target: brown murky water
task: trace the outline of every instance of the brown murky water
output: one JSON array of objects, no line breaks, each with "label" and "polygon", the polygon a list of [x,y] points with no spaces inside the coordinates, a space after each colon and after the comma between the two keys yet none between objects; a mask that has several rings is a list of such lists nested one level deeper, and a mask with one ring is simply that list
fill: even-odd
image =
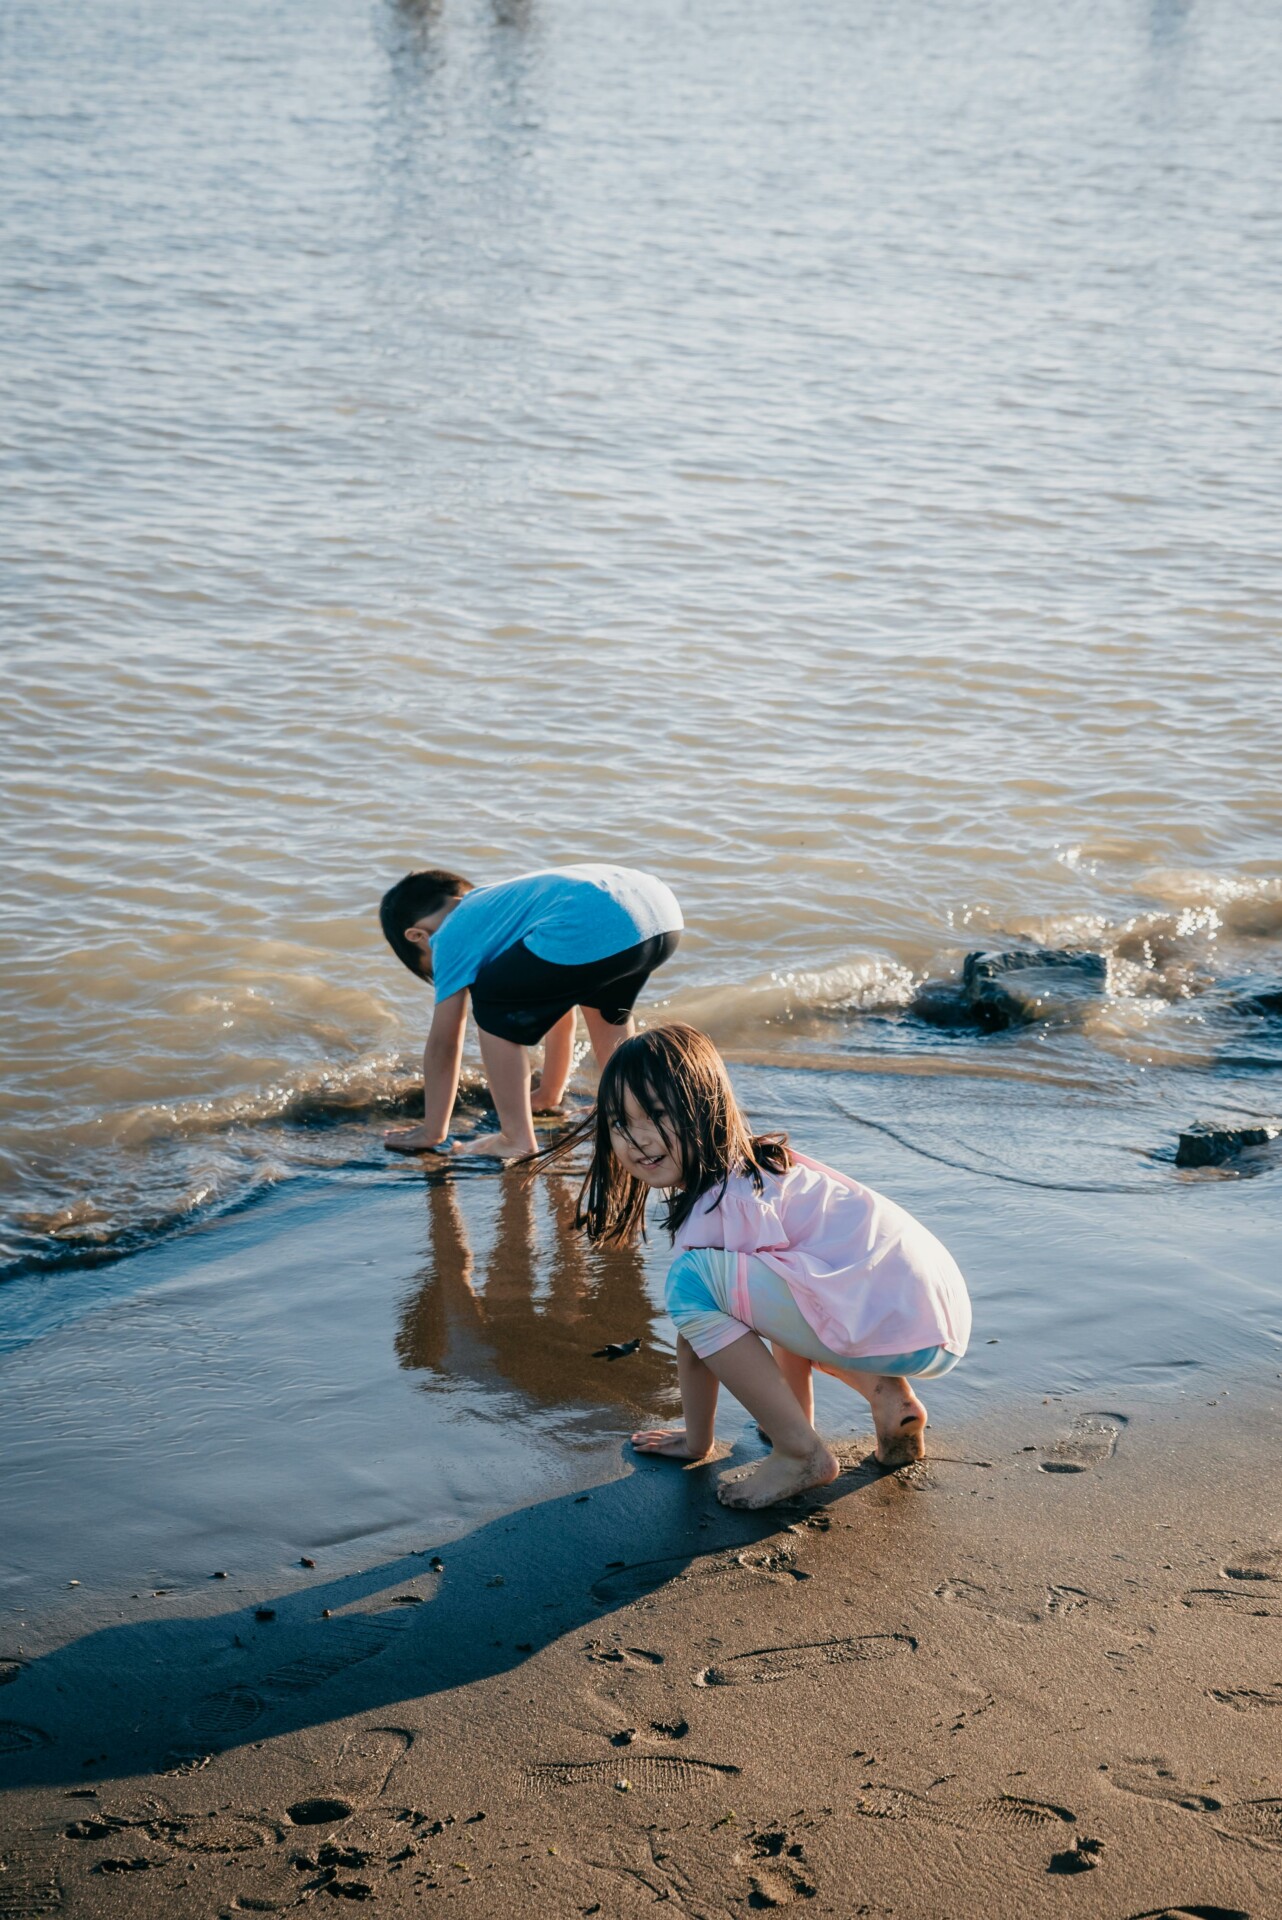
[{"label": "brown murky water", "polygon": [[[377,1160],[377,1121],[410,1072],[429,1006],[381,947],[373,914],[380,889],[408,865],[439,859],[484,879],[576,856],[650,865],[676,888],[691,928],[662,993],[733,1046],[1084,1078],[1151,1098],[1154,1148],[1202,1109],[1267,1104],[1282,1054],[1276,1020],[1240,1009],[1243,990],[1281,976],[1278,329],[1281,15],[1261,0],[886,5],[454,0],[309,7],[11,0],[4,17],[4,360],[7,849],[2,1195],[11,1272],[132,1246],[289,1176]],[[989,1041],[925,1028],[905,1004],[971,946],[1033,939],[1097,944],[1118,962],[1086,1024]],[[1073,1151],[1049,1141],[1047,1178],[1083,1178]]]}]

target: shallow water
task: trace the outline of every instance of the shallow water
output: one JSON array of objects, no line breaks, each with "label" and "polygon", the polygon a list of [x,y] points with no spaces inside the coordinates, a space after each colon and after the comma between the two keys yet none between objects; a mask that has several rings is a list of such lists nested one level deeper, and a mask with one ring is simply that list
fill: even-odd
[{"label": "shallow water", "polygon": [[[448,1174],[428,1180],[398,1163],[297,1180],[262,1206],[58,1287],[35,1272],[7,1285],[9,1337],[0,1353],[0,1438],[7,1552],[0,1578],[0,1627],[29,1651],[99,1618],[151,1616],[158,1588],[210,1607],[233,1593],[265,1597],[308,1584],[304,1554],[330,1577],[401,1553],[445,1548],[498,1515],[635,1473],[662,1482],[684,1475],[672,1462],[638,1462],[624,1443],[631,1430],[677,1417],[672,1323],[662,1313],[665,1235],[634,1251],[591,1250],[569,1229],[573,1180]],[[1282,1348],[1275,1252],[1282,1221],[1282,1182],[1258,1181],[1248,1195],[1231,1180],[1162,1178],[1140,1151],[1153,1119],[1103,1092],[864,1075],[853,1098],[845,1074],[755,1068],[739,1072],[740,1090],[763,1126],[788,1121],[814,1149],[896,1196],[947,1241],[967,1274],[975,1305],[975,1339],[962,1365],[922,1390],[931,1412],[931,1476],[954,1489],[959,1463],[1015,1455],[1039,1499],[1038,1468],[1081,1420],[1106,1416],[1123,1449],[1136,1429],[1195,1417],[1213,1424],[1251,1404],[1274,1424]],[[838,1382],[817,1381],[823,1430],[864,1450],[872,1438],[867,1406]],[[763,1451],[745,1409],[723,1395],[717,1428],[742,1461]],[[1066,1190],[1041,1176],[1057,1153],[1079,1164],[1087,1190]],[[640,1337],[641,1349],[611,1362],[601,1349]],[[714,1473],[694,1471],[688,1495],[705,1498]]]},{"label": "shallow water", "polygon": [[[1238,986],[1281,977],[1278,330],[1281,15],[1263,0],[1076,0],[1050,11],[994,0],[959,5],[536,0],[253,6],[12,0],[4,15],[0,417],[6,445],[4,758],[10,877],[0,1009],[9,1043],[0,1157],[9,1272],[131,1247],[290,1176],[377,1153],[376,1118],[407,1087],[429,1003],[381,948],[373,908],[407,865],[442,861],[484,879],[571,857],[619,858],[660,871],[683,899],[690,931],[655,1000],[704,1021],[732,1049],[992,1069],[1008,1085],[1088,1081],[1135,1100],[1159,1155],[1199,1112],[1274,1108],[1280,1023],[1240,1009]],[[1080,941],[1116,956],[1110,991],[1082,1026],[994,1038],[934,1033],[903,1010],[918,979],[949,973],[972,945]],[[1039,1178],[1089,1183],[1087,1143],[1049,1138]]]}]

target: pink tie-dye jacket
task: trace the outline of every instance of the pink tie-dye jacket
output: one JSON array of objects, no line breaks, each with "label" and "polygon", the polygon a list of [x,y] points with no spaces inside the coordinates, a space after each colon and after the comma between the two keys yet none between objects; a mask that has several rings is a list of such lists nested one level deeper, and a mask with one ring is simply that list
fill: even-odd
[{"label": "pink tie-dye jacket", "polygon": [[971,1329],[971,1308],[965,1283],[955,1261],[941,1243],[903,1208],[851,1178],[793,1151],[793,1163],[783,1175],[766,1174],[760,1195],[747,1175],[732,1176],[720,1201],[715,1188],[701,1198],[675,1237],[676,1249],[720,1248],[740,1254],[737,1287],[743,1289],[746,1310],[746,1256],[755,1256],[784,1279],[806,1321],[831,1351],[852,1358],[906,1353],[937,1345],[961,1356]]}]

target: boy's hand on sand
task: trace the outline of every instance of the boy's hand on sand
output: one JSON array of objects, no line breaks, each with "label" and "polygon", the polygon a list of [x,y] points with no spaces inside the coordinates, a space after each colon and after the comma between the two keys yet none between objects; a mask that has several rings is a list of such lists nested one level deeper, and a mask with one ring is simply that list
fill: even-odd
[{"label": "boy's hand on sand", "polygon": [[697,1450],[690,1444],[685,1428],[664,1430],[644,1430],[632,1433],[631,1444],[639,1452],[689,1460],[704,1459],[709,1449]]},{"label": "boy's hand on sand", "polygon": [[453,1141],[433,1139],[425,1127],[420,1125],[412,1128],[387,1130],[384,1135],[384,1145],[387,1150],[405,1153],[432,1151],[443,1155],[453,1151]]}]

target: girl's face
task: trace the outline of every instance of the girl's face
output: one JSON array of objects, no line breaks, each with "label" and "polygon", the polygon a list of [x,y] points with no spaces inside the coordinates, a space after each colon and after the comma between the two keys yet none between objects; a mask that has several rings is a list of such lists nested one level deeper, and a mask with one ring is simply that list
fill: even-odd
[{"label": "girl's face", "polygon": [[649,1113],[636,1099],[630,1088],[624,1088],[623,1120],[610,1125],[610,1139],[612,1151],[627,1173],[653,1188],[670,1188],[679,1184],[683,1176],[683,1167],[672,1136],[672,1119],[659,1106]]}]

